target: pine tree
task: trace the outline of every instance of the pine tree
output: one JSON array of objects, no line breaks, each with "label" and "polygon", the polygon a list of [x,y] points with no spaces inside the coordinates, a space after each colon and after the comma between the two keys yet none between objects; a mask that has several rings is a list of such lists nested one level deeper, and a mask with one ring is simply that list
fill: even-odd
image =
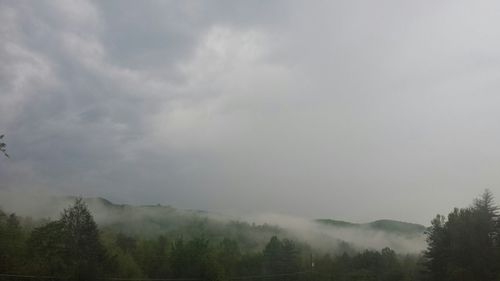
[{"label": "pine tree", "polygon": [[95,280],[103,274],[103,270],[106,262],[106,255],[105,250],[100,241],[97,226],[86,205],[81,198],[78,198],[72,207],[64,210],[60,219],[35,229],[30,236],[29,247],[32,251],[33,261],[35,272],[39,274],[55,275],[68,280]]},{"label": "pine tree", "polygon": [[265,248],[263,252],[264,258],[264,268],[266,274],[277,274],[294,272],[299,270],[300,263],[298,256],[298,250],[294,243],[291,240],[285,239],[283,241],[279,240],[276,236],[273,236],[268,243]]},{"label": "pine tree", "polygon": [[12,272],[20,269],[22,263],[21,260],[24,249],[25,237],[20,225],[18,217],[14,214],[7,215],[0,209],[0,273],[8,272]]},{"label": "pine tree", "polygon": [[72,273],[74,280],[95,280],[99,274],[102,274],[102,267],[105,260],[105,254],[104,249],[99,240],[99,235],[97,226],[86,205],[81,198],[76,198],[74,205],[70,208],[64,210],[60,221],[64,235],[65,249],[66,247],[67,262],[72,269]]},{"label": "pine tree", "polygon": [[449,254],[449,240],[446,233],[445,228],[445,216],[437,215],[431,222],[431,226],[427,232],[427,241],[428,245],[427,249],[425,253],[426,262],[426,267],[428,270],[430,280],[438,281],[443,280],[446,273],[446,269],[445,265]]},{"label": "pine tree", "polygon": [[479,280],[483,281],[494,280],[498,274],[498,269],[497,262],[499,255],[496,240],[498,226],[497,225],[497,207],[494,202],[493,197],[490,191],[486,190],[479,198],[474,201],[471,207],[459,209],[455,208],[448,216],[446,221],[443,216],[438,216],[432,221],[432,225],[429,230],[427,239],[428,247],[425,253],[426,263],[430,280]]}]

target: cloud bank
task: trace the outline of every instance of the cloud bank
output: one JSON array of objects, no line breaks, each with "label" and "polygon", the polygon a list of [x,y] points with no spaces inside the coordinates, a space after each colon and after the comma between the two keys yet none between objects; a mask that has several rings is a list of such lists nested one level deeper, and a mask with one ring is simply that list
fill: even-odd
[{"label": "cloud bank", "polygon": [[427,223],[435,213],[443,213],[452,207],[465,205],[484,188],[498,191],[500,162],[499,129],[500,38],[496,28],[500,23],[500,5],[493,0],[474,4],[467,1],[332,1],[309,2],[301,1],[215,1],[211,2],[159,1],[75,1],[1,1],[0,6],[0,132],[5,134],[11,159],[0,161],[0,188],[6,190],[40,190],[53,193],[106,197],[119,202],[171,204],[178,207],[242,213],[264,211],[296,214],[307,217],[332,217],[358,221],[391,218]]}]

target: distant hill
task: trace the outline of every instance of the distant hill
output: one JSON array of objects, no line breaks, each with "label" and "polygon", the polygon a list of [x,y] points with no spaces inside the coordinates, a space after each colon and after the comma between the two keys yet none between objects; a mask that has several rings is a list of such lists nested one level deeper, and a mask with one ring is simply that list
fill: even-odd
[{"label": "distant hill", "polygon": [[339,220],[327,219],[318,219],[315,221],[321,224],[334,227],[343,228],[362,228],[383,231],[383,232],[399,234],[403,235],[407,235],[414,236],[421,235],[425,232],[426,228],[425,226],[418,224],[386,219],[365,223],[358,224]]},{"label": "distant hill", "polygon": [[[200,210],[185,210],[166,205],[140,205],[116,204],[102,197],[83,198],[96,221],[103,232],[109,231],[119,232],[138,237],[155,237],[159,235],[165,235],[169,237],[183,237],[187,239],[201,236],[214,241],[220,241],[225,238],[229,238],[239,241],[242,248],[252,251],[260,251],[273,235],[283,238],[288,238],[308,245],[320,251],[341,253],[355,250],[391,248],[401,253],[414,253],[419,252],[425,248],[424,226],[416,224],[391,220],[378,220],[373,222],[360,224],[339,220],[325,219],[311,220],[302,218],[280,215],[276,218],[265,214],[261,218],[243,217],[238,218],[225,214],[221,214]],[[37,218],[57,219],[63,210],[73,204],[76,197],[55,197],[30,201],[30,208],[20,214]],[[19,204],[12,204],[13,207],[19,206]],[[9,211],[18,212],[13,208]]]},{"label": "distant hill", "polygon": [[322,224],[327,225],[338,227],[358,227],[361,225],[359,224],[353,223],[345,221],[340,220],[326,219],[318,219],[314,221]]},{"label": "distant hill", "polygon": [[[97,211],[103,211],[103,207],[111,212],[123,212],[127,210],[130,212],[138,212],[149,211],[163,215],[170,214],[185,215],[208,216],[213,218],[216,216],[221,218],[221,215],[202,210],[180,210],[167,205],[167,206],[158,204],[156,205],[140,205],[136,206],[123,204],[115,204],[105,198],[99,197],[95,197],[93,198],[84,198],[84,201],[88,204],[91,209],[95,209]],[[354,223],[346,221],[329,219],[318,219],[314,221],[321,224],[344,228],[362,228],[383,231],[383,232],[400,234],[405,235],[419,235],[424,233],[427,228],[423,225],[395,220],[383,219],[365,223]],[[76,197],[67,197],[71,202]]]}]

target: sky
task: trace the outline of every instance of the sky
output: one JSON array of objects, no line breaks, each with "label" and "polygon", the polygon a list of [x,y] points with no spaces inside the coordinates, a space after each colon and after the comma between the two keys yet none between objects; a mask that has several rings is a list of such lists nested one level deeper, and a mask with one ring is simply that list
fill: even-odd
[{"label": "sky", "polygon": [[0,130],[11,158],[0,158],[0,190],[28,194],[55,194],[105,197],[117,203],[142,204],[167,204],[182,208],[241,214],[272,212],[312,218],[332,218],[361,222],[387,218],[428,224],[437,213],[446,214],[454,207],[465,207],[486,188],[500,197],[500,6],[499,1],[292,1],[78,1],[17,1],[0,0]]}]

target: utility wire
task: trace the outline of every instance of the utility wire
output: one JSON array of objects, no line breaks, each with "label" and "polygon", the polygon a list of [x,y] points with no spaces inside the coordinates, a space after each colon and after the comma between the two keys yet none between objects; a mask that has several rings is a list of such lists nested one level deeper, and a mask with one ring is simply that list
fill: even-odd
[{"label": "utility wire", "polygon": [[[199,278],[148,278],[144,279],[138,278],[118,278],[108,277],[106,278],[98,278],[98,280],[102,280],[131,281],[190,281],[203,280],[205,279]],[[0,274],[0,278],[3,277],[9,277],[21,279],[52,279],[59,280],[63,279],[62,277],[52,276],[44,276],[28,275],[6,274]]]},{"label": "utility wire", "polygon": [[232,280],[251,279],[256,278],[262,278],[277,277],[288,276],[297,275],[301,274],[310,273],[310,271],[302,271],[298,272],[288,273],[279,274],[261,275],[240,276],[236,277],[230,277],[227,279]]},{"label": "utility wire", "polygon": [[113,277],[110,277],[106,278],[99,278],[99,280],[106,280],[125,281],[188,281],[203,280],[205,279],[199,278],[145,278],[147,279],[139,278],[125,278]]},{"label": "utility wire", "polygon": [[[99,278],[99,280],[127,281],[196,281],[207,280],[203,278],[122,278],[106,277],[104,278]],[[238,276],[226,278],[229,280],[237,280],[248,279],[265,278],[278,277],[298,275],[303,274],[309,273],[312,271],[301,271],[297,272],[277,274],[257,275]],[[0,277],[8,277],[24,279],[53,279],[60,280],[60,277],[52,276],[43,276],[27,275],[5,274],[0,274]]]},{"label": "utility wire", "polygon": [[41,276],[29,275],[25,275],[7,274],[0,274],[0,277],[12,277],[16,278],[33,279],[60,279],[59,277],[53,276]]}]

